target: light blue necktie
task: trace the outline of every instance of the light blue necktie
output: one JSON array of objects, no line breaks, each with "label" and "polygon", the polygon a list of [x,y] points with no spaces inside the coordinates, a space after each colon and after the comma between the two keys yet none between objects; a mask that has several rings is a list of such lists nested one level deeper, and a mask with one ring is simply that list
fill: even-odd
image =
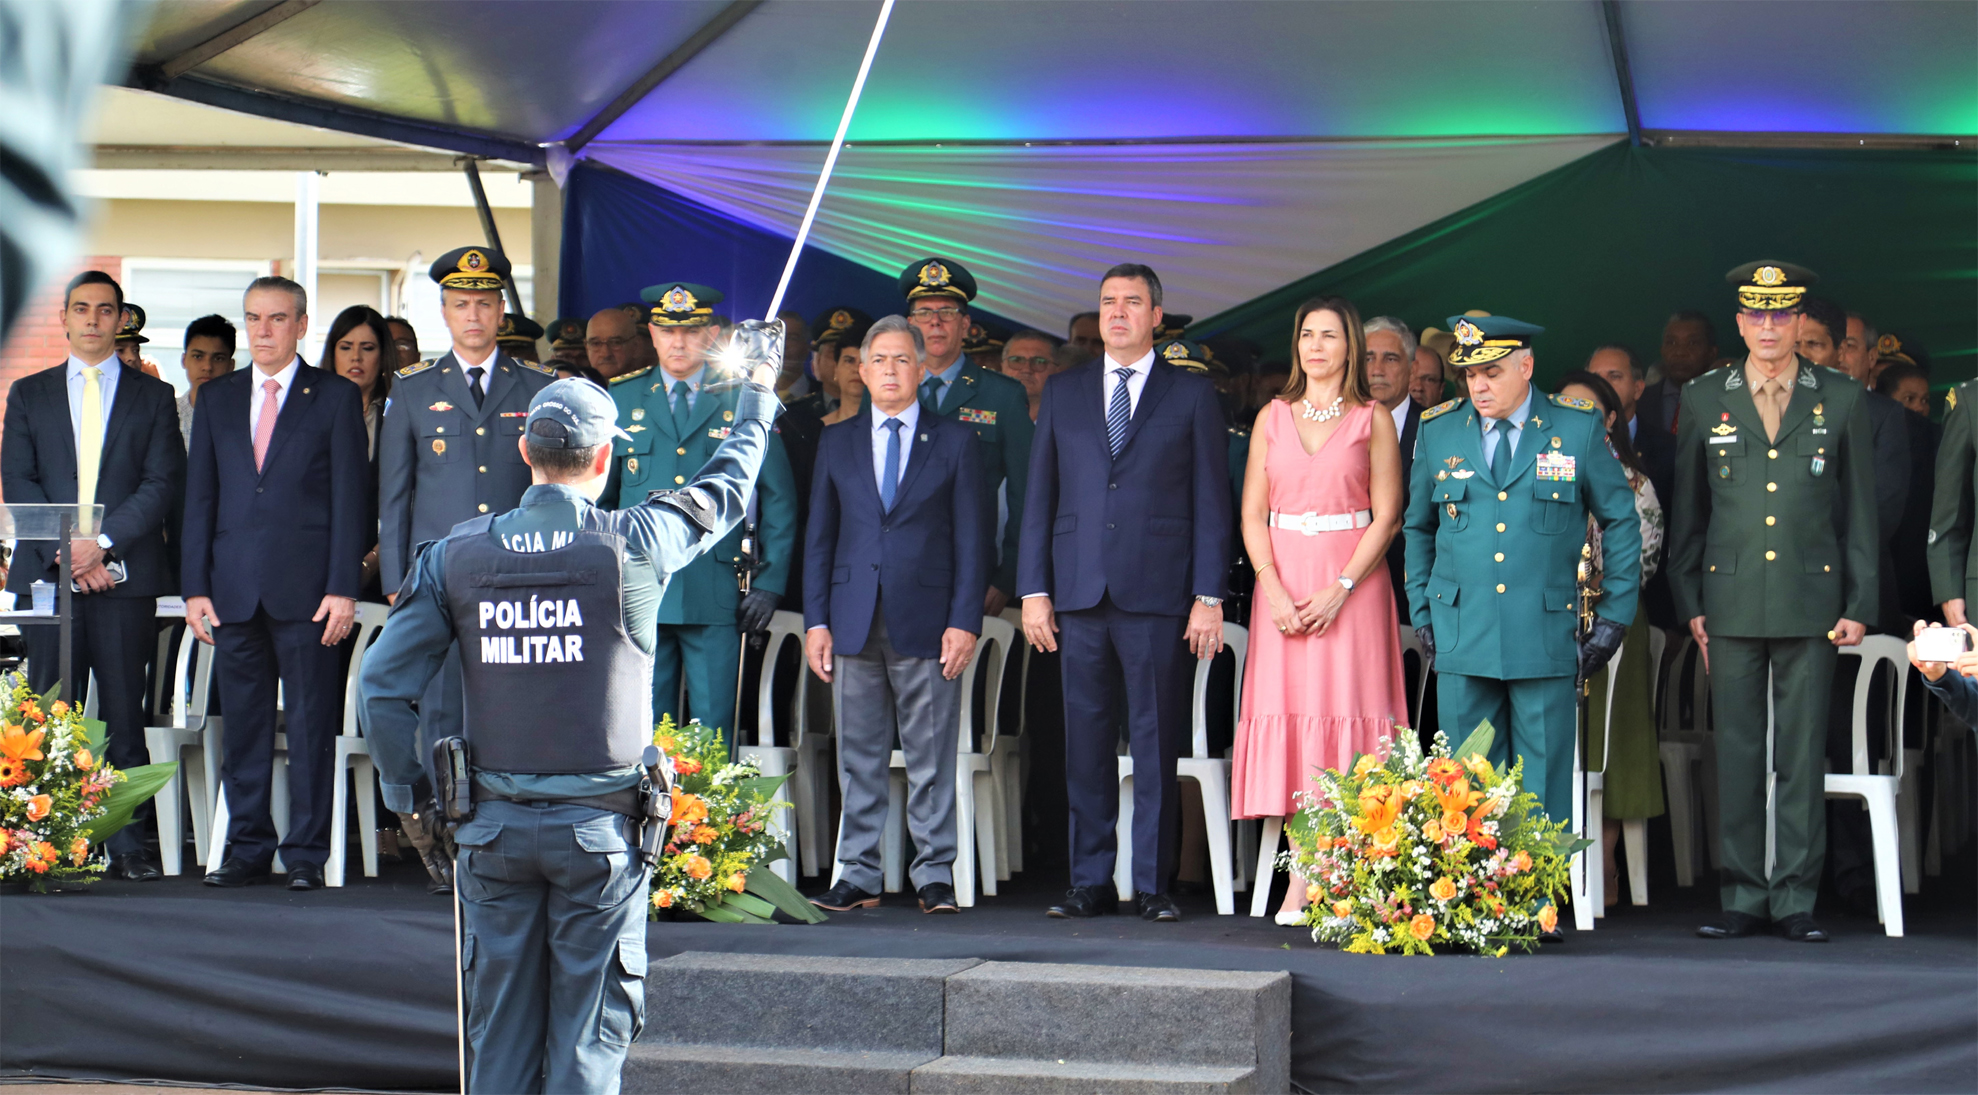
[{"label": "light blue necktie", "polygon": [[884,509],[889,513],[893,505],[900,475],[901,451],[900,430],[904,424],[898,417],[889,417],[881,425],[889,431],[880,484],[880,493]]},{"label": "light blue necktie", "polygon": [[673,385],[671,414],[676,430],[676,437],[684,436],[690,411],[689,400],[691,389],[686,381],[680,380]]},{"label": "light blue necktie", "polygon": [[940,413],[939,403],[943,382],[938,375],[929,375],[920,386],[921,403],[930,412],[936,414]]},{"label": "light blue necktie", "polygon": [[1513,424],[1508,420],[1497,420],[1493,426],[1496,438],[1489,462],[1490,470],[1501,478],[1502,474],[1508,470],[1511,458],[1510,432]]},{"label": "light blue necktie", "polygon": [[1121,367],[1114,371],[1117,381],[1109,406],[1107,421],[1111,454],[1117,456],[1123,444],[1131,416],[1131,399],[1128,383],[1133,371],[1130,367]]}]

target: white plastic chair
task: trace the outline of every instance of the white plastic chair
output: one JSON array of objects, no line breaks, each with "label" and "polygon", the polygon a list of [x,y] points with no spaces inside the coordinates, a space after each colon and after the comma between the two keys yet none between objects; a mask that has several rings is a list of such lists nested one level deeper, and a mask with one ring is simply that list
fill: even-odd
[{"label": "white plastic chair", "polygon": [[1411,724],[1419,724],[1425,708],[1426,696],[1434,678],[1434,673],[1422,644],[1412,628],[1403,623],[1398,627],[1399,641],[1405,671],[1406,657],[1411,652],[1416,656],[1418,668],[1416,684],[1412,694],[1409,716]]},{"label": "white plastic chair", "polygon": [[365,877],[376,877],[378,853],[376,808],[377,776],[359,721],[359,693],[363,659],[390,612],[385,604],[359,602],[356,607],[355,625],[356,643],[346,676],[341,733],[336,740],[329,856],[324,869],[326,885],[339,888],[344,884],[347,854],[347,816],[351,786],[346,773],[354,777],[361,852]]},{"label": "white plastic chair", "polygon": [[[1576,930],[1592,931],[1596,917],[1604,916],[1604,873],[1601,864],[1605,764],[1609,757],[1614,686],[1625,649],[1624,641],[1607,664],[1606,686],[1601,700],[1604,717],[1603,769],[1589,772],[1579,737],[1575,735],[1573,781],[1572,831],[1580,837],[1592,840],[1593,844],[1573,856],[1568,870]],[[1645,819],[1631,819],[1623,823],[1632,892],[1636,905],[1646,904]]]},{"label": "white plastic chair", "polygon": [[[1867,636],[1851,653],[1858,653],[1861,661],[1854,683],[1851,725],[1851,770],[1846,773],[1829,773],[1823,778],[1826,798],[1859,797],[1869,811],[1879,918],[1890,938],[1904,935],[1902,900],[1902,857],[1898,807],[1904,774],[1905,752],[1902,746],[1902,725],[1909,674],[1905,642],[1893,635]],[[1871,765],[1867,739],[1871,680],[1878,667],[1887,664],[1893,672],[1887,712],[1890,744],[1879,772]],[[1768,873],[1773,859],[1768,825]]]},{"label": "white plastic chair", "polygon": [[[1197,659],[1193,681],[1191,754],[1177,759],[1177,779],[1193,779],[1200,788],[1210,863],[1210,873],[1219,915],[1233,915],[1235,879],[1231,838],[1231,759],[1211,755],[1207,743],[1207,694],[1215,659]],[[1117,849],[1114,881],[1120,900],[1131,900],[1134,895],[1132,842],[1134,761],[1130,753],[1118,756],[1119,802],[1116,824]],[[1227,621],[1223,622],[1223,641],[1234,656],[1234,686],[1232,692],[1232,720],[1240,717],[1248,633],[1243,626]]]},{"label": "white plastic chair", "polygon": [[[1004,609],[999,618],[1011,625],[1015,636],[1009,658],[1017,663],[1018,687],[1016,695],[1018,728],[1013,741],[1002,743],[992,752],[992,766],[1003,805],[1002,845],[1007,853],[999,856],[998,880],[1007,880],[1011,873],[1023,871],[1023,805],[1027,791],[1030,756],[1030,741],[1028,733],[1028,699],[1033,649],[1022,638],[1021,610],[1013,606]],[[1005,675],[1011,667],[1005,664]]]},{"label": "white plastic chair", "polygon": [[[810,677],[803,655],[805,629],[802,616],[794,611],[778,611],[773,614],[761,654],[755,744],[738,746],[737,758],[754,758],[764,776],[790,775],[780,796],[793,806],[775,811],[770,826],[782,839],[791,857],[773,864],[772,871],[794,885],[800,865],[794,857],[804,855],[814,874],[818,857],[816,832],[821,827],[814,785],[817,749],[814,745],[805,756],[805,702]],[[776,746],[777,707],[775,689],[782,648],[792,642],[797,647],[797,681],[783,721],[791,746]]]},{"label": "white plastic chair", "polygon": [[178,772],[159,789],[155,801],[155,816],[159,838],[161,870],[167,875],[180,875],[183,870],[184,823],[189,812],[196,857],[208,844],[215,797],[219,784],[222,718],[208,714],[212,690],[214,648],[197,640],[188,629],[179,645],[170,679],[169,723],[145,727],[145,743],[150,763],[179,762]]},{"label": "white plastic chair", "polygon": [[[1714,756],[1709,679],[1693,638],[1684,633],[1665,673],[1657,680],[1659,749],[1670,821],[1677,885],[1686,888],[1694,885],[1698,865],[1706,859],[1714,870],[1719,859],[1716,831],[1716,797],[1714,791]],[[1691,723],[1682,721],[1681,686],[1686,672],[1691,672]]]}]

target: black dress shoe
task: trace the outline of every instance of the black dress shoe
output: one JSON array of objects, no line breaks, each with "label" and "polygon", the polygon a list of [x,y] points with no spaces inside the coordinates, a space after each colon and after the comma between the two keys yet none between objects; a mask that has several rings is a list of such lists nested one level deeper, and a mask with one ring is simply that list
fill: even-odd
[{"label": "black dress shoe", "polygon": [[1111,915],[1117,912],[1118,900],[1116,894],[1109,887],[1093,886],[1074,886],[1063,901],[1049,908],[1047,915],[1053,918],[1088,918],[1101,915]]},{"label": "black dress shoe", "polygon": [[310,863],[301,863],[289,868],[287,888],[294,891],[304,891],[323,889],[325,882],[321,865]]},{"label": "black dress shoe", "polygon": [[257,866],[243,859],[227,858],[220,868],[205,875],[203,880],[205,885],[229,888],[239,888],[267,880],[270,875],[270,868],[266,865]]},{"label": "black dress shoe", "polygon": [[1765,918],[1734,911],[1725,911],[1723,923],[1705,925],[1698,928],[1695,934],[1700,938],[1718,940],[1750,937],[1764,932],[1769,924]]},{"label": "black dress shoe", "polygon": [[1549,931],[1542,931],[1538,937],[1539,941],[1543,944],[1562,944],[1566,941],[1564,933],[1556,929]]},{"label": "black dress shoe", "polygon": [[1171,896],[1165,893],[1157,894],[1136,893],[1135,904],[1140,916],[1145,920],[1152,922],[1177,922],[1181,920],[1181,913]]},{"label": "black dress shoe", "polygon": [[922,913],[958,913],[958,905],[953,887],[947,883],[933,882],[919,888],[918,894],[919,905]]},{"label": "black dress shoe", "polygon": [[114,857],[110,869],[112,875],[136,882],[150,882],[159,880],[162,876],[162,870],[143,853],[131,853]]},{"label": "black dress shoe", "polygon": [[848,881],[841,880],[825,893],[809,899],[813,905],[831,911],[843,912],[858,908],[878,907],[881,899],[879,895],[862,890]]},{"label": "black dress shoe", "polygon": [[1802,913],[1789,915],[1775,924],[1776,930],[1789,941],[1811,943],[1827,943],[1830,937],[1821,929],[1809,914]]}]

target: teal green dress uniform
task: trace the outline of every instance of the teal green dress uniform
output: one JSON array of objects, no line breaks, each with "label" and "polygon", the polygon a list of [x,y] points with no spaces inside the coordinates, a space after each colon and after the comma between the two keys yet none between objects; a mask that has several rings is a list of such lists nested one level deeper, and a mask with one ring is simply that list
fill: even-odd
[{"label": "teal green dress uniform", "polygon": [[[675,576],[658,611],[658,638],[654,653],[653,690],[655,715],[690,716],[722,730],[733,743],[741,645],[737,618],[741,600],[737,571],[744,563],[741,526]],[[626,511],[644,502],[651,491],[679,489],[735,428],[741,385],[710,386],[726,378],[707,365],[688,382],[687,404],[676,419],[674,386],[680,382],[656,365],[611,380],[609,390],[618,411],[618,425],[629,437],[617,441],[612,478],[602,503]],[[780,597],[788,590],[794,567],[799,512],[794,475],[780,436],[772,431],[755,488],[756,554],[761,564],[751,588]],[[656,325],[697,326],[695,312],[722,299],[715,291],[685,283],[669,283],[648,290]],[[684,299],[668,292],[684,285],[689,295]],[[687,710],[681,711],[680,696],[684,679]]]},{"label": "teal green dress uniform", "polygon": [[[1583,401],[1543,395],[1534,386],[1527,396],[1523,426],[1506,468],[1485,460],[1483,417],[1462,397],[1422,412],[1404,527],[1406,587],[1413,627],[1432,629],[1441,731],[1454,743],[1488,719],[1498,731],[1489,759],[1504,765],[1514,753],[1524,764],[1524,786],[1538,795],[1548,818],[1570,820],[1579,652],[1576,637],[1577,571],[1590,513],[1603,530],[1604,591],[1594,612],[1624,629],[1634,618],[1640,581],[1640,529],[1625,471],[1608,448],[1603,420]],[[1460,338],[1499,343],[1478,326],[1487,320],[1452,317]],[[1506,326],[1506,317],[1490,317],[1491,328]]]},{"label": "teal green dress uniform", "polygon": [[1964,599],[1968,618],[1978,607],[1978,553],[1973,553],[1974,514],[1978,514],[1978,444],[1974,444],[1973,401],[1978,399],[1978,379],[1959,384],[1947,393],[1926,550],[1932,601],[1939,606],[1953,599]]},{"label": "teal green dress uniform", "polygon": [[[477,712],[467,737],[476,814],[454,834],[461,851],[455,872],[462,904],[461,962],[472,1063],[467,1089],[474,1092],[616,1092],[628,1048],[645,1022],[647,868],[639,854],[636,827],[615,809],[642,778],[635,758],[652,733],[644,655],[655,646],[655,615],[667,586],[743,517],[777,409],[773,392],[752,386],[739,400],[732,434],[673,496],[608,513],[568,484],[534,484],[511,512],[477,518],[423,551],[363,665],[359,710],[388,808],[411,814],[423,759],[414,707],[458,635],[484,682],[507,677],[535,700],[495,702],[496,712]],[[555,612],[517,609],[514,629],[545,628],[531,633],[474,641],[475,618],[460,616],[459,575],[494,574],[490,588],[524,589],[530,572],[587,598],[581,615],[559,601]],[[569,448],[610,442],[613,405],[590,381],[570,378],[544,390],[533,413],[563,427]],[[553,759],[542,765],[482,767],[503,739],[532,741]],[[542,573],[548,555],[586,550],[581,569]],[[507,628],[504,614],[483,601],[479,625]],[[597,543],[613,547],[600,571]],[[478,558],[478,569],[448,564]]]},{"label": "teal green dress uniform", "polygon": [[[963,353],[945,379],[930,372],[922,387],[922,407],[934,414],[963,422],[975,431],[983,464],[985,496],[993,501],[1002,491],[1008,517],[1004,525],[997,566],[992,570],[990,585],[1014,597],[1019,535],[1026,494],[1034,424],[1030,417],[1028,395],[1021,382],[978,366]],[[909,303],[927,298],[955,300],[965,308],[975,295],[975,281],[965,268],[951,260],[932,257],[910,265],[899,280]],[[928,394],[938,389],[938,399]]]}]

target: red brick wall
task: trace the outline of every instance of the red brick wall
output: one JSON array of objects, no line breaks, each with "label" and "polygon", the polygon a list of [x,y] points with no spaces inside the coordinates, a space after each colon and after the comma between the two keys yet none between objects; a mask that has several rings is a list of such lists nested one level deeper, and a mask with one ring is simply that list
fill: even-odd
[{"label": "red brick wall", "polygon": [[0,351],[0,408],[4,408],[4,395],[19,377],[58,364],[67,357],[68,351],[60,321],[63,288],[75,274],[85,269],[97,269],[121,279],[121,256],[86,256],[48,283],[44,292],[29,302]]}]

